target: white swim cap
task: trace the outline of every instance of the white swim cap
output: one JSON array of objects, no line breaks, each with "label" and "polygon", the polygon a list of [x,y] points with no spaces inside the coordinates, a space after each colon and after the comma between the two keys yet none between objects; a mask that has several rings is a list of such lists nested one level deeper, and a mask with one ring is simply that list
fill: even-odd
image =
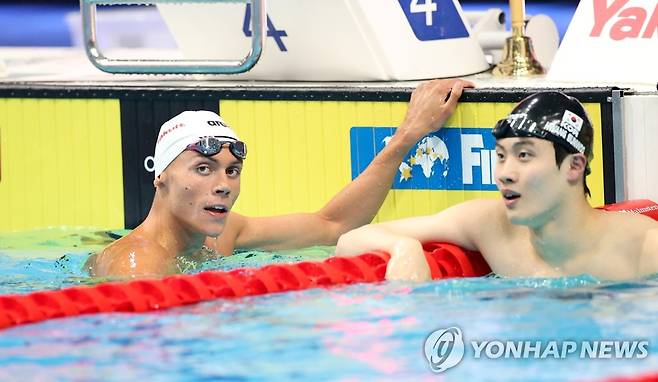
[{"label": "white swim cap", "polygon": [[180,154],[186,149],[188,145],[198,142],[201,138],[213,136],[214,137],[221,137],[234,140],[239,140],[236,134],[223,120],[220,116],[213,112],[209,111],[185,111],[166,122],[162,125],[156,142],[154,158],[154,175],[156,179],[167,167]]}]

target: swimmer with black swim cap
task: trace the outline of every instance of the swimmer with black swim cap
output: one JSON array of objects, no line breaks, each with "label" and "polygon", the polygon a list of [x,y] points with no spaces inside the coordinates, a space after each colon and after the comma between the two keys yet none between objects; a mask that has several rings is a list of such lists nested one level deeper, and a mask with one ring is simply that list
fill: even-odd
[{"label": "swimmer with black swim cap", "polygon": [[418,217],[365,226],[343,235],[339,240],[336,253],[340,255],[352,255],[375,250],[387,251],[392,255],[386,274],[388,279],[429,280],[430,272],[422,250],[422,242],[436,241],[453,243],[467,249],[481,252],[495,273],[505,276],[528,276],[551,277],[587,274],[603,279],[630,279],[658,272],[658,222],[644,216],[596,210],[589,205],[586,195],[590,193],[585,181],[592,155],[593,130],[591,121],[579,101],[560,92],[550,91],[535,94],[521,101],[508,116],[497,123],[492,132],[496,139],[497,160],[495,171],[496,184],[501,194],[502,199],[477,199],[458,204],[431,216]]},{"label": "swimmer with black swim cap", "polygon": [[[513,137],[533,137],[547,140],[553,143],[556,162],[558,167],[568,154],[580,153],[586,156],[588,164],[593,158],[592,146],[593,142],[593,130],[590,118],[580,102],[576,99],[559,92],[544,92],[535,94],[521,101],[506,118],[500,120],[491,132],[497,140]],[[587,195],[591,195],[584,178],[584,190]],[[585,176],[592,172],[587,165]]]}]

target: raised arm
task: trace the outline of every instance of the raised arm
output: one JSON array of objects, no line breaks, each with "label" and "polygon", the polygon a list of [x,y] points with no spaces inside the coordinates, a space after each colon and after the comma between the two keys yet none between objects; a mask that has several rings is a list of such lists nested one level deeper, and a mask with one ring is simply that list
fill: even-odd
[{"label": "raised arm", "polygon": [[[434,80],[422,83],[413,92],[405,118],[390,141],[363,172],[336,195],[321,209],[314,213],[295,214],[271,217],[253,218],[236,215],[232,216],[235,244],[235,248],[258,248],[271,250],[297,248],[315,245],[334,245],[341,234],[371,221],[385,199],[400,164],[408,152],[422,137],[441,128],[454,111],[464,88],[474,86],[469,81],[454,80]],[[229,235],[222,235],[218,240],[231,240]],[[217,243],[219,247],[231,250],[225,244]]]}]

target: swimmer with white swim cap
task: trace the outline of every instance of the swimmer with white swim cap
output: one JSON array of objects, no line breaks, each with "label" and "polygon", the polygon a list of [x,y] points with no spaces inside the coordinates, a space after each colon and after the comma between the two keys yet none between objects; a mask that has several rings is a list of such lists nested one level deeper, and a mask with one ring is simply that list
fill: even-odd
[{"label": "swimmer with white swim cap", "polygon": [[269,217],[249,217],[233,212],[232,208],[240,192],[240,179],[243,166],[248,162],[246,145],[219,115],[209,111],[187,111],[166,122],[161,128],[156,145],[154,159],[155,175],[154,184],[156,191],[151,209],[145,220],[129,234],[113,243],[89,260],[86,265],[92,276],[129,277],[155,277],[180,272],[183,264],[198,263],[213,257],[232,255],[234,248],[272,250],[301,248],[316,245],[334,245],[341,234],[371,221],[384,200],[402,161],[407,153],[421,138],[440,128],[453,113],[464,88],[474,86],[470,82],[452,79],[428,81],[422,84],[414,91],[404,120],[386,146],[363,172],[335,196],[320,211]]},{"label": "swimmer with white swim cap", "polygon": [[450,242],[467,249],[481,252],[495,273],[504,276],[526,276],[549,277],[589,274],[602,279],[630,279],[658,272],[658,223],[646,216],[596,210],[589,205],[585,194],[590,194],[585,181],[592,155],[593,130],[590,120],[582,105],[576,99],[559,92],[540,92],[521,101],[506,118],[498,122],[493,130],[496,141],[497,164],[494,175],[501,199],[481,199],[464,202],[430,216],[418,217],[365,226],[343,235],[338,242],[337,255],[350,255],[376,250],[388,251],[392,256],[386,272],[387,279],[429,280],[430,272],[422,250],[421,242]]}]

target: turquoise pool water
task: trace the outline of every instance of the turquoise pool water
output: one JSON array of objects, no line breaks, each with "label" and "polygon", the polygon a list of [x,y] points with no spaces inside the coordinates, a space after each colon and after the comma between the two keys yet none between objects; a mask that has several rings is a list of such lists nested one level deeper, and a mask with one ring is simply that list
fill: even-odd
[{"label": "turquoise pool water", "polygon": [[[91,380],[122,381],[143,378],[156,381],[259,381],[327,381],[426,381],[541,381],[568,380],[589,381],[658,371],[658,279],[650,279],[621,283],[603,283],[587,276],[557,279],[513,279],[487,278],[446,280],[420,284],[386,283],[311,290],[238,299],[223,299],[166,311],[143,314],[101,314],[54,320],[0,331],[0,381],[84,381]],[[0,294],[15,293],[93,283],[80,269],[89,253],[108,243],[116,233],[69,230],[50,230],[0,236]],[[576,355],[558,359],[475,358],[473,349],[467,346],[462,362],[438,376],[430,370],[423,350],[425,339],[435,329],[459,326],[466,341],[552,341],[637,340],[648,341],[646,359],[579,359]],[[327,247],[279,254],[251,252],[205,264],[201,267],[224,269],[275,262],[325,258],[332,252]]]}]

